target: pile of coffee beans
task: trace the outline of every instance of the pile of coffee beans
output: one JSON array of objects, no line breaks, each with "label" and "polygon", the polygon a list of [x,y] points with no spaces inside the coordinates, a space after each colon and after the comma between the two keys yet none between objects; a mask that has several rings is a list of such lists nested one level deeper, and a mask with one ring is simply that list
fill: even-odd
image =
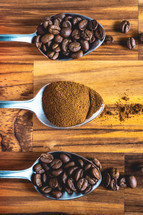
[{"label": "pile of coffee beans", "polygon": [[114,191],[117,191],[121,188],[119,187],[126,188],[126,187],[135,188],[137,185],[137,181],[135,177],[136,176],[120,176],[120,174],[119,169],[115,168],[111,168],[104,172],[103,177],[103,186]]},{"label": "pile of coffee beans", "polygon": [[39,192],[52,197],[55,198],[61,198],[64,192],[66,192],[70,195],[74,193],[72,192],[85,194],[91,191],[93,186],[94,185],[98,182],[101,177],[98,166],[97,169],[94,164],[87,161],[76,155],[62,152],[58,152],[54,154],[55,155],[49,153],[43,154],[40,155],[39,161],[33,168],[34,173],[33,173],[32,177],[32,181],[34,185],[38,188]]},{"label": "pile of coffee beans", "polygon": [[96,20],[92,20],[90,21],[86,19],[83,19],[82,16],[77,15],[79,16],[68,14],[67,14],[61,13],[63,14],[58,14],[51,17],[45,17],[42,23],[38,26],[37,31],[37,35],[34,39],[34,42],[39,49],[50,59],[52,60],[70,58],[79,58],[83,56],[87,51],[97,44],[98,46],[99,40],[104,40],[105,33],[104,29],[100,26]]}]

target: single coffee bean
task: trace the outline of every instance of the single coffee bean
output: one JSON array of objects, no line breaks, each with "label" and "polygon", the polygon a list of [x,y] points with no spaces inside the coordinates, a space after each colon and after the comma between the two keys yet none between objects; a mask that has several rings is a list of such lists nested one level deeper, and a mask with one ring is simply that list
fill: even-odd
[{"label": "single coffee bean", "polygon": [[98,180],[97,179],[90,176],[86,175],[86,179],[88,180],[89,184],[93,185],[97,183]]},{"label": "single coffee bean", "polygon": [[71,56],[74,60],[75,59],[79,58],[83,56],[83,51],[81,50],[79,51],[71,54]]},{"label": "single coffee bean", "polygon": [[113,37],[110,35],[106,35],[105,39],[103,43],[103,44],[107,44],[108,45],[113,43],[114,41]]},{"label": "single coffee bean", "polygon": [[54,25],[59,26],[60,26],[60,24],[62,20],[59,18],[58,18],[54,20]]},{"label": "single coffee bean", "polygon": [[63,27],[65,28],[69,27],[70,29],[72,26],[72,25],[70,21],[64,21],[62,24]]},{"label": "single coffee bean", "polygon": [[69,47],[69,40],[68,39],[64,39],[62,43],[62,48],[63,52],[67,52]]},{"label": "single coffee bean", "polygon": [[116,179],[112,179],[110,185],[111,189],[114,191],[118,191],[119,189],[119,185],[118,187],[117,180]]},{"label": "single coffee bean", "polygon": [[95,37],[100,40],[104,40],[103,39],[105,35],[105,32],[103,28],[99,25],[98,26],[98,27],[95,32]]},{"label": "single coffee bean", "polygon": [[41,154],[40,159],[43,163],[47,163],[48,164],[52,162],[54,158],[52,154],[48,153],[44,154]]},{"label": "single coffee bean", "polygon": [[89,21],[85,19],[81,21],[80,21],[78,25],[79,29],[82,31],[84,31],[86,29],[88,22]]},{"label": "single coffee bean", "polygon": [[67,183],[70,189],[74,192],[76,192],[77,191],[75,187],[73,178],[69,178],[67,181]]},{"label": "single coffee bean", "polygon": [[56,170],[53,170],[51,171],[52,175],[57,177],[58,176],[64,171],[62,170],[64,169],[60,168]]},{"label": "single coffee bean", "polygon": [[42,42],[37,42],[35,43],[36,47],[40,49],[42,46]]},{"label": "single coffee bean", "polygon": [[121,22],[120,27],[120,31],[123,33],[127,33],[130,29],[130,25],[129,21],[125,20]]},{"label": "single coffee bean", "polygon": [[52,190],[52,188],[48,186],[45,186],[41,188],[41,191],[45,194],[47,194],[51,192]]},{"label": "single coffee bean", "polygon": [[94,168],[92,168],[91,171],[92,175],[99,180],[100,178],[101,177],[99,172],[98,169]]},{"label": "single coffee bean", "polygon": [[59,26],[55,25],[50,25],[52,26],[48,26],[50,27],[48,28],[50,33],[54,35],[58,35],[60,32],[61,28]]},{"label": "single coffee bean", "polygon": [[73,39],[77,40],[80,39],[80,31],[78,29],[74,29],[71,35]]},{"label": "single coffee bean", "polygon": [[109,173],[106,173],[103,178],[103,183],[106,188],[108,188],[111,183],[111,177]]},{"label": "single coffee bean", "polygon": [[42,24],[40,24],[37,28],[37,34],[40,35],[44,35],[45,34],[45,30]]},{"label": "single coffee bean", "polygon": [[82,20],[81,17],[74,17],[73,20],[73,25],[76,25],[78,22]]},{"label": "single coffee bean", "polygon": [[60,49],[59,44],[55,43],[52,45],[52,50],[54,51],[59,47]]},{"label": "single coffee bean", "polygon": [[82,178],[78,180],[80,181],[77,182],[77,187],[79,191],[84,191],[88,186],[88,180],[86,178]]},{"label": "single coffee bean", "polygon": [[56,35],[55,38],[55,43],[56,43],[60,44],[63,40],[63,36],[62,38],[61,35]]},{"label": "single coffee bean", "polygon": [[34,176],[34,184],[38,187],[42,187],[42,185],[41,174],[37,174],[35,175]]},{"label": "single coffee bean", "polygon": [[59,169],[62,165],[63,164],[61,160],[59,159],[54,159],[50,165],[52,169]]},{"label": "single coffee bean", "polygon": [[34,171],[39,174],[41,174],[45,172],[46,171],[42,168],[41,163],[40,165],[39,163],[34,166]]},{"label": "single coffee bean", "polygon": [[53,190],[51,193],[51,195],[55,198],[61,198],[62,194],[62,192],[58,190]]},{"label": "single coffee bean", "polygon": [[46,30],[49,24],[49,21],[46,21],[46,19],[43,23],[44,30],[45,28]]},{"label": "single coffee bean", "polygon": [[67,168],[75,166],[75,162],[73,161],[69,162],[69,163],[65,165],[65,169],[67,169]]},{"label": "single coffee bean", "polygon": [[111,168],[110,170],[110,174],[111,178],[118,179],[120,175],[119,169],[115,168]]},{"label": "single coffee bean", "polygon": [[137,181],[135,177],[136,176],[129,176],[127,180],[129,187],[133,188],[137,187]]},{"label": "single coffee bean", "polygon": [[93,20],[89,21],[89,22],[88,26],[89,24],[89,29],[92,30],[96,30],[98,26],[98,22],[96,20]]},{"label": "single coffee bean", "polygon": [[68,187],[64,187],[66,192],[69,194],[72,194],[74,192]]},{"label": "single coffee bean", "polygon": [[68,171],[68,175],[71,176],[76,169],[77,171],[78,167],[76,166],[72,167],[70,167]]},{"label": "single coffee bean", "polygon": [[83,170],[81,169],[77,169],[74,176],[75,180],[76,181],[77,181],[81,178],[83,177]]},{"label": "single coffee bean", "polygon": [[54,38],[54,35],[49,33],[46,33],[48,34],[43,35],[41,39],[41,42],[44,44],[48,43],[48,42]]},{"label": "single coffee bean", "polygon": [[65,163],[66,163],[70,161],[70,157],[68,155],[64,154],[60,154],[60,158],[64,164]]},{"label": "single coffee bean", "polygon": [[47,175],[44,173],[42,176],[42,182],[45,184],[47,181]]},{"label": "single coffee bean", "polygon": [[61,177],[62,184],[63,182],[65,184],[67,180],[68,176],[67,176],[66,172],[64,172]]},{"label": "single coffee bean", "polygon": [[49,48],[51,46],[52,42],[52,40],[48,41],[46,44],[47,48]]},{"label": "single coffee bean", "polygon": [[48,50],[47,55],[51,60],[56,60],[58,58],[59,54],[58,52],[50,51],[49,52]]},{"label": "single coffee bean", "polygon": [[86,163],[84,170],[86,171],[90,169],[92,165],[93,164],[89,163],[87,165]]},{"label": "single coffee bean", "polygon": [[35,43],[39,43],[40,41],[40,37],[42,36],[39,35],[35,37],[34,41]]},{"label": "single coffee bean", "polygon": [[92,188],[93,187],[89,184],[86,189],[81,193],[86,194],[90,192]]},{"label": "single coffee bean", "polygon": [[84,164],[83,160],[79,158],[77,161],[80,167],[83,167],[84,165]]},{"label": "single coffee bean", "polygon": [[[90,38],[89,43],[91,43],[95,42],[96,39],[94,35],[93,35],[91,39]],[[93,45],[95,45],[94,43]]]},{"label": "single coffee bean", "polygon": [[42,163],[42,165],[45,171],[49,171],[50,167],[45,163]]},{"label": "single coffee bean", "polygon": [[82,50],[85,52],[89,50],[89,45],[88,41],[84,40],[81,40],[80,42]]},{"label": "single coffee bean", "polygon": [[63,13],[59,13],[61,14],[57,14],[52,17],[54,19],[59,19],[57,18],[64,19],[66,15]]},{"label": "single coffee bean", "polygon": [[140,33],[139,36],[139,41],[142,42],[143,42],[143,33]]},{"label": "single coffee bean", "polygon": [[123,178],[120,178],[119,182],[119,186],[123,188],[126,188],[127,186],[126,178],[125,177],[121,177]]},{"label": "single coffee bean", "polygon": [[73,42],[69,44],[69,50],[72,52],[78,52],[81,48],[81,46],[79,42]]},{"label": "single coffee bean", "polygon": [[42,46],[42,50],[43,52],[47,52],[47,48],[46,45],[43,44]]},{"label": "single coffee bean", "polygon": [[54,178],[50,178],[49,182],[49,186],[54,189],[58,187],[59,185],[58,179],[55,177]]},{"label": "single coffee bean", "polygon": [[68,28],[62,28],[60,34],[61,32],[61,36],[65,38],[68,38],[70,35],[72,31],[70,27],[66,27]]},{"label": "single coffee bean", "polygon": [[102,167],[102,166],[100,162],[96,157],[95,159],[94,157],[93,162],[101,171]]},{"label": "single coffee bean", "polygon": [[74,16],[68,15],[70,16],[66,16],[64,20],[67,21],[72,21],[73,17]]},{"label": "single coffee bean", "polygon": [[127,39],[127,46],[130,50],[131,49],[135,48],[136,44],[135,39],[131,37]]},{"label": "single coffee bean", "polygon": [[87,29],[84,29],[86,30],[82,32],[81,35],[83,39],[88,41],[91,40],[91,39],[93,35],[92,31],[91,31]]}]

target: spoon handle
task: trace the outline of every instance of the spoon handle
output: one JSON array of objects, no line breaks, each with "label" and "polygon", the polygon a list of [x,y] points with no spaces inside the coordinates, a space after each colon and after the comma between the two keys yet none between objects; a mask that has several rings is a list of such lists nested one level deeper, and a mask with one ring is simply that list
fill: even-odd
[{"label": "spoon handle", "polygon": [[32,105],[33,99],[29,100],[23,101],[0,101],[0,108],[13,108],[22,109],[31,110],[32,112]]},{"label": "spoon handle", "polygon": [[29,168],[28,169],[16,171],[11,171],[7,170],[3,171],[0,171],[0,178],[17,178],[18,180],[18,178],[22,179],[26,179],[30,180],[31,178],[31,174],[32,170],[33,169]]},{"label": "spoon handle", "polygon": [[23,42],[32,43],[32,40],[35,35],[36,37],[36,32],[35,32],[31,34],[0,34],[0,41],[10,41]]}]

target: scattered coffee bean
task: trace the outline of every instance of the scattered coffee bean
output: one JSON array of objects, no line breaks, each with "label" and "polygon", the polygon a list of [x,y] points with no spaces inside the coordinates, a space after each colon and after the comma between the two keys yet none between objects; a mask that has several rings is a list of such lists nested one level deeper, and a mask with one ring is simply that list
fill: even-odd
[{"label": "scattered coffee bean", "polygon": [[115,168],[111,168],[110,170],[110,174],[111,178],[116,179],[118,179],[120,175],[119,169]]},{"label": "scattered coffee bean", "polygon": [[134,49],[136,45],[135,39],[131,37],[127,39],[127,47],[130,49]]},{"label": "scattered coffee bean", "polygon": [[125,177],[121,177],[123,178],[120,178],[119,182],[119,186],[123,188],[126,188],[127,186],[126,178]]},{"label": "scattered coffee bean", "polygon": [[125,20],[121,22],[120,27],[120,31],[123,33],[127,33],[130,29],[130,25],[129,21]]},{"label": "scattered coffee bean", "polygon": [[114,43],[114,40],[112,36],[110,35],[106,35],[105,39],[103,43],[103,44],[107,44],[108,45]]},{"label": "scattered coffee bean", "polygon": [[129,176],[127,180],[127,182],[129,186],[129,187],[134,188],[137,186],[137,181],[135,177],[136,176]]},{"label": "scattered coffee bean", "polygon": [[109,173],[107,173],[105,174],[103,180],[104,178],[104,182],[103,182],[105,187],[108,188],[110,186],[111,182],[111,177]]},{"label": "scattered coffee bean", "polygon": [[115,178],[111,180],[110,186],[113,191],[118,191],[119,189],[119,187],[117,183],[117,180]]}]

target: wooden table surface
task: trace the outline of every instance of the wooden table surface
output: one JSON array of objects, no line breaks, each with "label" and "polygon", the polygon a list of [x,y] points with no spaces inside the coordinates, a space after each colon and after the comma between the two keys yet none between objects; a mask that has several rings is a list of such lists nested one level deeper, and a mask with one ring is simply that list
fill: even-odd
[{"label": "wooden table surface", "polygon": [[[10,42],[0,42],[0,100],[24,100],[31,99],[43,85],[51,81],[66,80],[75,81],[86,85],[96,90],[100,93],[104,100],[106,107],[106,111],[95,120],[79,128],[61,131],[49,128],[40,123],[36,116],[29,111],[12,109],[0,109],[0,170],[17,170],[27,168],[31,165],[42,152],[57,150],[61,150],[78,153],[89,158],[98,158],[101,162],[104,170],[110,167],[117,167],[122,174],[132,174],[137,177],[138,185],[136,189],[121,189],[117,192],[107,190],[101,186],[90,194],[81,198],[69,201],[55,201],[44,198],[37,193],[31,183],[24,180],[16,179],[0,179],[0,214],[48,214],[52,215],[83,214],[100,214],[124,214],[128,215],[137,214],[143,214],[143,174],[132,168],[136,162],[143,162],[143,111],[137,114],[132,114],[127,118],[122,121],[120,117],[119,105],[139,104],[143,104],[143,44],[137,43],[135,50],[129,50],[121,43],[128,37],[132,36],[136,38],[139,32],[143,32],[143,0],[110,0],[106,2],[98,0],[84,0],[76,1],[74,0],[64,1],[40,0],[42,1],[24,0],[19,1],[13,0],[0,1],[0,34],[31,33],[35,31],[37,26],[45,16],[51,15],[62,12],[68,12],[77,13],[89,16],[96,19],[105,27],[106,33],[112,35],[115,41],[112,45],[103,45],[90,54],[80,59],[67,62],[59,62],[47,60],[36,48],[33,44]],[[123,34],[118,31],[119,23],[124,19],[130,20],[131,25],[131,29],[127,34]],[[130,99],[125,102],[124,97]]]}]

